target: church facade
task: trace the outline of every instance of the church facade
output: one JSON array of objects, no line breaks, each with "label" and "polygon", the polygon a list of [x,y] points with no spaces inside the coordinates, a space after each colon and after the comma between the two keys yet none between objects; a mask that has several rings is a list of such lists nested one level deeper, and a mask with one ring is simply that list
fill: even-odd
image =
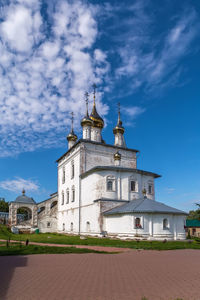
[{"label": "church facade", "polygon": [[57,226],[57,231],[59,232],[86,235],[111,236],[123,238],[172,239],[185,239],[185,233],[184,226],[187,213],[182,211],[168,206],[155,200],[155,191],[154,182],[160,175],[147,171],[141,170],[137,168],[137,156],[138,150],[127,148],[124,137],[124,131],[119,110],[117,124],[113,130],[115,140],[114,145],[106,144],[102,137],[102,130],[104,126],[104,122],[97,112],[95,100],[95,90],[94,92],[94,100],[92,112],[88,115],[88,107],[86,98],[86,113],[81,122],[82,130],[82,139],[78,140],[73,128],[73,118],[71,131],[67,137],[68,143],[68,151],[57,160],[58,166],[58,183]]}]

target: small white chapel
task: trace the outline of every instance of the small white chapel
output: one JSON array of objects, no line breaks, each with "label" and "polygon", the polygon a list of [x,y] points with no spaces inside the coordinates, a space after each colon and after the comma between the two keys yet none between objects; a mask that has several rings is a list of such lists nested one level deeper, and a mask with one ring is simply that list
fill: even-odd
[{"label": "small white chapel", "polygon": [[114,138],[114,145],[105,143],[102,137],[102,130],[104,126],[104,121],[97,112],[95,100],[96,95],[94,86],[94,95],[93,106],[91,114],[88,113],[88,95],[86,92],[86,111],[85,115],[81,121],[82,131],[82,138],[78,139],[73,127],[73,115],[71,130],[67,137],[68,145],[68,150],[57,160],[58,166],[58,183],[57,226],[57,231],[59,232],[83,235],[104,236],[133,239],[138,238],[154,240],[164,239],[177,240],[181,240],[185,239],[185,231],[184,226],[187,213],[159,202],[155,201],[155,187],[154,180],[161,176],[148,171],[141,170],[137,168],[137,154],[138,150],[127,148],[124,136],[125,129],[123,128],[119,109],[117,123],[113,130]]}]

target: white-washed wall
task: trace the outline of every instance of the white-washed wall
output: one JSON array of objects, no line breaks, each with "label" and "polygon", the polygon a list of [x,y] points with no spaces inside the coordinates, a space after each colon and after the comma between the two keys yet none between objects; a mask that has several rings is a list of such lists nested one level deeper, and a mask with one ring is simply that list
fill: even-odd
[{"label": "white-washed wall", "polygon": [[[127,214],[123,215],[104,216],[104,230],[110,235],[130,236],[135,237],[140,236],[145,238],[156,239],[185,239],[185,234],[184,225],[185,215],[160,214]],[[134,218],[138,218],[137,217],[141,218],[142,229],[136,229],[134,225]],[[169,229],[163,229],[163,221],[166,217],[169,221]]]},{"label": "white-washed wall", "polygon": [[[150,179],[154,183],[154,178],[150,176],[143,175],[136,173],[132,172],[123,172],[111,171],[101,170],[90,174],[86,177],[82,179],[81,184],[81,201],[82,205],[91,204],[94,200],[102,198],[106,198],[118,200],[130,200],[137,199],[143,197],[142,192],[143,187],[148,184]],[[107,191],[107,179],[108,175],[115,178],[115,187],[113,191]],[[130,192],[130,181],[133,177],[137,182],[138,188],[136,192]],[[153,194],[147,194],[148,198],[154,200],[156,196]]]}]

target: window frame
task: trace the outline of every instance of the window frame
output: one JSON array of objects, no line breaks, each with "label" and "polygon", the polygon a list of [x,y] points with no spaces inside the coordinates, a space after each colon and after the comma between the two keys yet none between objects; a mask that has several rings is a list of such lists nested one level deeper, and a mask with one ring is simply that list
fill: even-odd
[{"label": "window frame", "polygon": [[[106,191],[109,192],[116,192],[116,180],[115,176],[109,175],[106,177]],[[109,189],[108,186],[109,182],[112,182],[112,189]]]},{"label": "window frame", "polygon": [[[147,191],[149,195],[154,195],[154,185],[153,181],[148,181],[148,190]],[[151,188],[151,192],[150,190]]]},{"label": "window frame", "polygon": [[[134,229],[143,229],[142,221],[142,217],[135,217],[134,220]],[[139,219],[139,224],[137,224],[137,220]]]},{"label": "window frame", "polygon": [[163,230],[168,230],[169,228],[169,222],[168,218],[164,218],[163,221]]}]

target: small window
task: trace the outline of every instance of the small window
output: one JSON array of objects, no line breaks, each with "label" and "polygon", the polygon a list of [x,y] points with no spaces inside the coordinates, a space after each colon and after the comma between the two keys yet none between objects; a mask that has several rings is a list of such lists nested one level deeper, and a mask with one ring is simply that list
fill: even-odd
[{"label": "small window", "polygon": [[67,189],[66,192],[66,202],[68,205],[69,201],[69,189]]},{"label": "small window", "polygon": [[65,181],[65,168],[63,166],[62,175],[62,182],[64,185]]},{"label": "small window", "polygon": [[75,200],[75,189],[73,185],[72,190],[72,200],[70,201],[74,202]]},{"label": "small window", "polygon": [[64,192],[62,192],[62,205],[64,205]]},{"label": "small window", "polygon": [[151,181],[148,185],[148,194],[153,194],[153,183]]},{"label": "small window", "polygon": [[107,189],[108,191],[112,191],[113,189],[113,181],[109,180],[108,182],[107,180]]},{"label": "small window", "polygon": [[136,182],[132,180],[130,182],[130,187],[132,192],[135,192],[136,190]]},{"label": "small window", "polygon": [[141,221],[141,219],[139,218],[135,218],[135,228],[138,229],[142,228]]},{"label": "small window", "polygon": [[168,219],[164,218],[166,219],[163,219],[163,229],[168,229],[169,227]]},{"label": "small window", "polygon": [[72,232],[73,230],[73,222],[71,222],[70,229]]},{"label": "small window", "polygon": [[74,161],[72,161],[71,166],[71,178],[74,178],[75,169],[74,168]]},{"label": "small window", "polygon": [[51,227],[51,223],[49,222],[47,222],[47,227]]},{"label": "small window", "polygon": [[65,231],[65,223],[63,223],[63,231]]},{"label": "small window", "polygon": [[113,176],[107,176],[106,181],[106,187],[107,191],[115,191],[115,177]]}]

